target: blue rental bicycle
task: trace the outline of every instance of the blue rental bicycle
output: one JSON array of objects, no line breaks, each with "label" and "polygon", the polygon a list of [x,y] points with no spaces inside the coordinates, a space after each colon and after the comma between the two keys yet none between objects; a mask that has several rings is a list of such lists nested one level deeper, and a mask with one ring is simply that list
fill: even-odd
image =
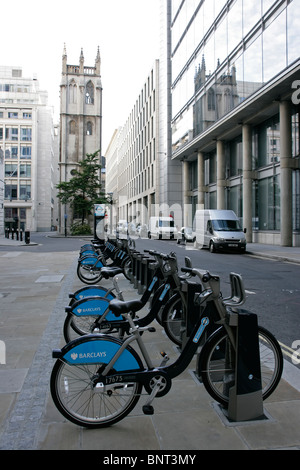
[{"label": "blue rental bicycle", "polygon": [[[109,426],[123,419],[136,405],[141,396],[143,387],[148,397],[142,411],[147,415],[154,412],[152,403],[155,398],[165,396],[172,386],[172,379],[181,374],[189,365],[201,342],[210,323],[218,325],[217,329],[208,337],[198,354],[196,372],[200,375],[207,392],[217,401],[227,408],[229,401],[229,390],[234,385],[236,368],[235,355],[237,340],[235,321],[230,321],[231,315],[238,315],[238,306],[244,302],[245,295],[242,280],[238,275],[231,276],[233,295],[228,299],[223,299],[220,290],[220,277],[192,268],[182,268],[198,276],[205,289],[197,297],[194,307],[198,312],[198,317],[187,341],[178,358],[168,366],[166,356],[159,367],[154,366],[143,341],[142,332],[152,327],[135,325],[130,312],[134,312],[136,301],[123,302],[118,300],[111,301],[110,308],[115,315],[122,315],[128,322],[131,328],[128,336],[123,340],[107,335],[90,335],[79,337],[61,349],[53,351],[53,357],[57,359],[53,368],[50,381],[51,395],[58,410],[69,420],[77,425],[92,428]],[[267,398],[276,388],[281,378],[283,359],[280,347],[273,335],[259,326],[260,378],[263,399]],[[207,304],[212,302],[216,308],[206,310]],[[138,344],[140,355],[133,346]],[[254,377],[253,384],[257,384],[257,377]]]}]

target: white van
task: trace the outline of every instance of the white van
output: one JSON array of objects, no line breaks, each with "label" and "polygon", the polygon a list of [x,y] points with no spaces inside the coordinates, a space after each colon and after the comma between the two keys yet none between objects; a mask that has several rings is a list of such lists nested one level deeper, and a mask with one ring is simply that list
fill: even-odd
[{"label": "white van", "polygon": [[241,252],[246,252],[246,240],[245,235],[246,229],[242,230],[239,220],[234,212],[230,210],[198,210],[195,215],[193,229],[196,239],[195,243],[196,247],[208,247],[211,252],[214,252],[220,250],[238,250]]},{"label": "white van", "polygon": [[174,225],[174,219],[171,217],[150,217],[149,221],[148,234],[148,238],[167,239],[172,239],[177,238],[177,231]]}]

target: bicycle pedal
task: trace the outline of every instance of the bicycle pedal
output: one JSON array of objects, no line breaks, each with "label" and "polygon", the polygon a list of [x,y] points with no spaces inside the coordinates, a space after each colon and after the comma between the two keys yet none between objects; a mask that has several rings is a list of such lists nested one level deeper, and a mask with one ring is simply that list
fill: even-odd
[{"label": "bicycle pedal", "polygon": [[161,364],[160,363],[160,367],[162,367],[169,361],[169,357],[166,352],[163,351],[161,352],[160,353],[163,358],[163,360]]},{"label": "bicycle pedal", "polygon": [[147,415],[153,415],[154,413],[154,409],[152,405],[144,405],[142,408],[144,414]]}]

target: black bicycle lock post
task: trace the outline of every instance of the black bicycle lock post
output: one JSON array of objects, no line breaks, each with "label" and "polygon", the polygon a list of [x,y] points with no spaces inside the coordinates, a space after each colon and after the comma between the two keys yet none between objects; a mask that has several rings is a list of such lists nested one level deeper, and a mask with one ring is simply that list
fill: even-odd
[{"label": "black bicycle lock post", "polygon": [[260,354],[259,345],[257,315],[238,308],[238,313],[233,312],[229,313],[229,324],[237,327],[236,333],[237,337],[236,345],[237,345],[236,353],[235,382],[234,386],[229,389],[228,419],[236,422],[253,420],[262,418],[264,414],[263,407],[260,361]]}]

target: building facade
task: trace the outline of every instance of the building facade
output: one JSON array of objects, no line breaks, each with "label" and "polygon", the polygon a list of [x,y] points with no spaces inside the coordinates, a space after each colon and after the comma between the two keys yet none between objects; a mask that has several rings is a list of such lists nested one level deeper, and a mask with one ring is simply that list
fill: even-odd
[{"label": "building facade", "polygon": [[3,198],[5,227],[11,230],[50,231],[55,226],[57,217],[56,210],[55,191],[57,164],[57,151],[58,141],[53,122],[53,109],[47,105],[47,92],[39,90],[39,82],[34,78],[27,78],[22,76],[22,67],[0,67],[0,149],[4,167],[4,190]]},{"label": "building facade", "polygon": [[[82,49],[79,59],[79,65],[68,65],[66,48],[65,46],[62,59],[62,77],[60,87],[60,153],[59,157],[60,177],[60,182],[64,182],[69,181],[72,177],[72,171],[78,168],[78,162],[82,161],[87,155],[99,151],[99,162],[102,155],[102,98],[101,65],[100,52],[98,48],[94,66],[86,66],[84,62],[84,55]],[[73,215],[68,207],[59,205],[59,219],[60,231],[64,231],[68,230],[73,220]]]},{"label": "building facade", "polygon": [[201,0],[167,0],[168,28],[171,38],[171,48],[169,58],[172,70],[171,90],[172,102],[171,124],[172,140],[171,159],[182,163],[182,190],[184,206],[184,225],[191,225],[197,207],[234,210],[247,230],[247,241],[300,247],[300,179],[299,148],[300,56],[298,46],[300,35],[298,25],[300,18],[300,3],[296,0]]},{"label": "building facade", "polygon": [[158,110],[158,83],[159,61],[157,60],[144,83],[133,107],[124,125],[115,131],[105,155],[106,159],[106,187],[107,193],[112,195],[115,219],[138,223],[148,223],[148,217],[157,201],[156,189],[159,185],[159,170],[158,165],[159,155],[158,151],[159,131],[157,122]]}]

